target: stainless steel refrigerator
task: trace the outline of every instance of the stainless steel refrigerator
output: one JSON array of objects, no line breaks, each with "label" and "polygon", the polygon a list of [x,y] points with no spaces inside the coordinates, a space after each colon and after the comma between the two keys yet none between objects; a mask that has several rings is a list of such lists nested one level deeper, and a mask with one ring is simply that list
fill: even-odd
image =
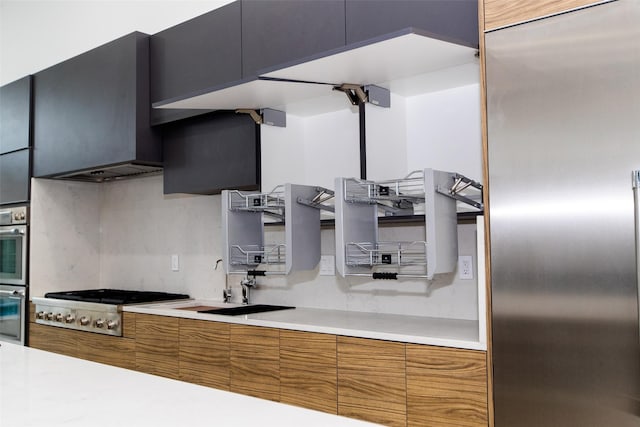
[{"label": "stainless steel refrigerator", "polygon": [[492,336],[496,426],[621,427],[640,426],[640,347],[638,279],[638,211],[634,204],[633,171],[640,170],[640,0],[618,0],[492,32],[486,34],[489,186],[492,280]]}]

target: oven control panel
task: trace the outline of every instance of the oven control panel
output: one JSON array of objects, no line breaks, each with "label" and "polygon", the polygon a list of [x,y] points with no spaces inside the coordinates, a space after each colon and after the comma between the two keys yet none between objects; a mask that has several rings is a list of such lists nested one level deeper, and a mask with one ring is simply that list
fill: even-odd
[{"label": "oven control panel", "polygon": [[122,336],[122,317],[120,312],[112,310],[113,311],[72,307],[63,307],[54,305],[36,304],[35,319],[36,323],[52,326],[98,333],[115,336]]}]

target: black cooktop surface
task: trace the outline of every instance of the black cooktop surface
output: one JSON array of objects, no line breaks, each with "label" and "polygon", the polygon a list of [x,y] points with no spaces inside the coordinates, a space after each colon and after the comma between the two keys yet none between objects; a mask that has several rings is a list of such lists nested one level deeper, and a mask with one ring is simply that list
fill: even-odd
[{"label": "black cooktop surface", "polygon": [[51,292],[45,294],[45,298],[51,298],[75,301],[89,302],[120,305],[172,300],[181,299],[188,299],[190,295],[161,292],[147,291],[137,291],[110,289],[92,289],[90,290]]}]

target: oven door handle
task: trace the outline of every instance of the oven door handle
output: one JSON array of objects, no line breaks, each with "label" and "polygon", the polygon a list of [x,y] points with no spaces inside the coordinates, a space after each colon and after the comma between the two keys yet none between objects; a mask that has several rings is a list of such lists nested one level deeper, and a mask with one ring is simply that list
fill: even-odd
[{"label": "oven door handle", "polygon": [[15,235],[24,235],[25,233],[25,232],[17,228],[16,229],[10,230],[4,230],[0,231],[0,235],[10,235],[8,234]]},{"label": "oven door handle", "polygon": [[25,297],[25,296],[24,292],[19,291],[15,290],[15,291],[4,290],[0,290],[0,295],[7,295],[16,297],[21,299]]}]

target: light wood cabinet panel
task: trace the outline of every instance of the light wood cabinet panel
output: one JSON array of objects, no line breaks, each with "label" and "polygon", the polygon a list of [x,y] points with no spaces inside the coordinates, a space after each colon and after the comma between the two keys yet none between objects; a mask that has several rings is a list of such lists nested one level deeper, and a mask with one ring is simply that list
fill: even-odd
[{"label": "light wood cabinet panel", "polygon": [[78,357],[76,332],[71,330],[50,326],[42,325],[34,323],[29,323],[29,345],[30,347],[73,357]]},{"label": "light wood cabinet panel", "polygon": [[179,377],[179,318],[140,314],[136,314],[135,318],[136,338],[136,352],[135,361],[137,370],[148,373],[176,379]]},{"label": "light wood cabinet panel", "polygon": [[526,21],[537,18],[555,14],[587,5],[597,3],[593,0],[529,0],[484,0],[484,26],[486,31]]},{"label": "light wood cabinet panel", "polygon": [[186,319],[180,319],[179,326],[180,330],[179,337],[179,378],[184,381],[225,390],[229,390],[230,367],[229,332],[229,324],[206,321]]},{"label": "light wood cabinet panel", "polygon": [[135,369],[135,341],[128,339],[82,331],[78,331],[51,326],[30,323],[30,333],[29,346],[35,348],[56,353],[129,369]]},{"label": "light wood cabinet panel", "polygon": [[339,336],[337,340],[338,380],[338,414],[346,416],[393,426],[406,426],[406,393],[405,344],[367,339],[345,337]]},{"label": "light wood cabinet panel", "polygon": [[230,360],[231,364],[230,387],[231,391],[276,401],[280,399],[279,336],[279,330],[270,328],[248,326],[233,324],[230,327]]},{"label": "light wood cabinet panel", "polygon": [[335,335],[283,330],[280,333],[280,390],[281,402],[335,414],[337,413],[337,341]]},{"label": "light wood cabinet panel", "polygon": [[487,369],[485,352],[408,344],[406,352],[407,362],[407,405],[409,426],[445,426],[476,427],[488,425],[487,404]]},{"label": "light wood cabinet panel", "polygon": [[135,338],[135,321],[136,315],[135,313],[123,312],[122,315],[122,325],[123,337],[128,338]]},{"label": "light wood cabinet panel", "polygon": [[96,362],[120,367],[128,369],[135,369],[135,341],[130,339],[99,334],[87,332],[76,332],[77,340],[77,357]]}]

